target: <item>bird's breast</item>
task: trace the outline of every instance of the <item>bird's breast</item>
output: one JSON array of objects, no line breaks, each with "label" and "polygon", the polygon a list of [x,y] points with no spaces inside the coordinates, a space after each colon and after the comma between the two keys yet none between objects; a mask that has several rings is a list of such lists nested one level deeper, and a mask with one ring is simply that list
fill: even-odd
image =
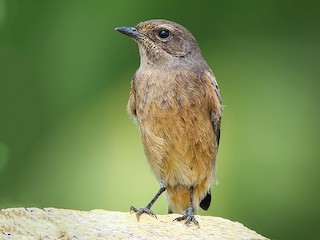
[{"label": "bird's breast", "polygon": [[205,99],[205,91],[201,87],[201,83],[194,73],[183,70],[179,71],[171,70],[167,71],[163,69],[159,70],[151,69],[147,69],[149,70],[137,71],[134,82],[137,114],[141,117],[145,115],[153,114],[153,116],[161,116],[178,112],[191,108],[194,106],[202,104]]}]

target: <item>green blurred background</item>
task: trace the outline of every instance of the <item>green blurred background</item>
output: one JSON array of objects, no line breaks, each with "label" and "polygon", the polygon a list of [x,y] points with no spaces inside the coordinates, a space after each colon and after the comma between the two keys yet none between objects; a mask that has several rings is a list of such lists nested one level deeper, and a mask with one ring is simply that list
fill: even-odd
[{"label": "green blurred background", "polygon": [[[222,134],[218,159],[218,186],[213,186],[213,203],[209,211],[201,213],[236,220],[272,239],[315,239],[318,234],[320,207],[320,179],[319,128],[320,26],[319,6],[309,1],[270,0],[262,1],[174,1],[170,0],[154,1],[86,1],[0,0],[0,208],[29,206],[67,208],[85,210],[100,208],[111,210],[128,211],[131,204],[140,207],[145,206],[159,188],[149,169],[143,152],[138,129],[127,115],[126,110],[131,78],[140,63],[136,43],[115,31],[115,26],[134,25],[141,21],[156,18],[170,19],[187,27],[197,39],[205,58],[214,71],[220,86],[225,107],[222,125]],[[155,213],[164,214],[167,209],[165,197],[161,197],[154,207]]]}]

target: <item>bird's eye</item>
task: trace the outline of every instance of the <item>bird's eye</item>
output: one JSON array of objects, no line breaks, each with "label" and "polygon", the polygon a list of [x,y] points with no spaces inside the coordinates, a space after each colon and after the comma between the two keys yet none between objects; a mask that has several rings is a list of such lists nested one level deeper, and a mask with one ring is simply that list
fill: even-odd
[{"label": "bird's eye", "polygon": [[160,30],[158,34],[160,38],[165,39],[169,37],[170,33],[168,30]]}]

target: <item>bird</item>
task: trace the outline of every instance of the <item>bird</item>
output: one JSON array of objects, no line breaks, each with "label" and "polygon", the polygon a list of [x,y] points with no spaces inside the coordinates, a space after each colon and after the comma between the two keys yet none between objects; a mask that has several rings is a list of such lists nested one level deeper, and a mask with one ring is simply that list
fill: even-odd
[{"label": "bird", "polygon": [[174,221],[183,221],[187,225],[193,223],[199,227],[199,223],[195,217],[199,212],[200,207],[205,210],[209,208],[211,200],[211,184],[216,181],[216,160],[220,137],[220,131],[222,112],[222,101],[220,91],[213,72],[204,59],[198,44],[191,32],[181,25],[172,21],[161,19],[142,21],[134,27],[116,27],[117,31],[130,37],[137,43],[140,57],[140,64],[131,81],[130,95],[127,107],[129,114],[133,117],[139,128],[145,154],[151,169],[160,185],[160,189],[147,206],[139,209],[131,206],[130,211],[136,213],[137,219],[144,213],[157,217],[150,208],[164,191],[168,202],[168,213],[182,214]]}]

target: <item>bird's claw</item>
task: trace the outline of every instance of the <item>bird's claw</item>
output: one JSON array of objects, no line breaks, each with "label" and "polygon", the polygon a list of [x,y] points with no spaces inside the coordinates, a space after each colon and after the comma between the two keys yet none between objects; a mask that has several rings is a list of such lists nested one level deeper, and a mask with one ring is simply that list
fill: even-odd
[{"label": "bird's claw", "polygon": [[197,220],[195,219],[194,212],[193,208],[189,208],[185,210],[184,214],[180,217],[175,218],[174,221],[181,221],[185,220],[184,224],[187,225],[188,225],[192,222],[197,226],[199,227],[199,224]]},{"label": "bird's claw", "polygon": [[157,217],[153,211],[151,209],[147,208],[148,207],[138,209],[133,206],[130,207],[130,212],[135,212],[136,214],[137,219],[139,220],[140,216],[144,213],[145,213],[154,217],[157,218]]}]

